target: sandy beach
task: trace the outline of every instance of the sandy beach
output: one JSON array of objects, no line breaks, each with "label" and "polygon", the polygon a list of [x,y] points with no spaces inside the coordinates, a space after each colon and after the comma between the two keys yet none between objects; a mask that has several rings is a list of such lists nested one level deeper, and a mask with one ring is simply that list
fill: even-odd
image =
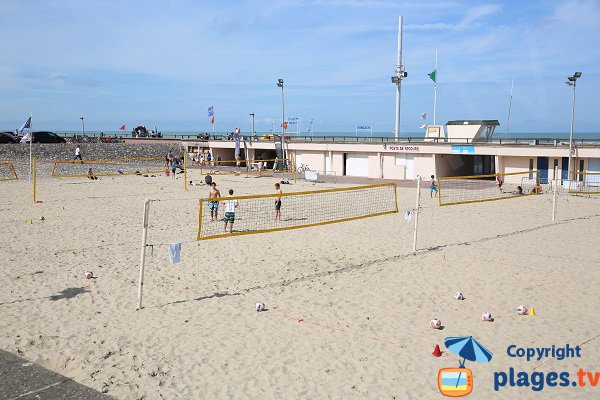
[{"label": "sandy beach", "polygon": [[[196,242],[199,197],[207,197],[208,187],[196,186],[184,191],[182,177],[104,177],[97,181],[40,177],[37,197],[44,203],[34,204],[26,177],[16,182],[0,182],[0,347],[120,399],[208,399],[245,398],[268,399],[443,399],[437,388],[438,369],[459,366],[459,359],[442,345],[447,336],[474,336],[495,355],[489,364],[466,363],[474,375],[473,398],[597,399],[600,387],[547,387],[538,392],[529,387],[504,387],[494,391],[494,371],[550,372],[568,371],[575,381],[577,370],[600,371],[597,309],[600,302],[600,245],[600,197],[558,196],[557,222],[551,222],[552,196],[547,194],[493,202],[441,207],[423,188],[417,253],[412,252],[413,224],[404,222],[404,210],[415,207],[415,188],[398,187],[398,200],[401,213],[304,229]],[[531,360],[507,356],[507,347],[555,347],[581,345],[581,358]],[[222,193],[231,188],[241,195],[273,192],[274,177],[215,176]],[[136,311],[143,200],[153,199],[151,206],[143,310]],[[301,182],[281,186],[285,192],[338,187],[342,184]],[[166,248],[170,242],[182,242],[182,262],[171,266]],[[518,316],[515,310],[518,305],[534,306],[538,316]],[[442,319],[444,330],[430,329],[431,317]],[[265,302],[269,311],[258,313],[253,309],[257,301]],[[430,354],[438,343],[444,353],[439,359]],[[489,311],[496,321],[482,322],[481,313]],[[453,299],[456,290],[465,293],[464,302]],[[85,270],[93,271],[97,278],[85,280]],[[188,179],[202,179],[196,171]]]}]

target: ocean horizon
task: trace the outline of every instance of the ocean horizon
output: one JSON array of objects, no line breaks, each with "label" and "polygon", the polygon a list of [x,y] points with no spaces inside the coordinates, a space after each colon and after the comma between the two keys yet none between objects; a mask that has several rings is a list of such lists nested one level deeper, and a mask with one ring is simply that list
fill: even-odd
[{"label": "ocean horizon", "polygon": [[[529,132],[497,132],[493,135],[493,139],[523,139],[527,138],[538,139],[569,139],[569,132],[555,132],[551,133]],[[298,133],[294,132],[292,133],[288,132],[287,135],[293,137],[329,137],[333,136],[338,137],[356,137],[356,133],[352,132],[318,132],[310,133],[306,132]],[[232,131],[222,132],[190,131],[160,131],[163,137],[186,136],[194,136],[207,133],[210,135],[228,135]],[[600,140],[600,132],[574,132],[573,139],[596,139]],[[394,138],[393,132],[373,132],[373,134],[364,134],[358,135],[361,137]],[[424,132],[401,132],[400,138],[425,138]],[[131,136],[131,131],[116,131],[102,131],[106,136]],[[58,134],[75,135],[81,135],[82,131],[56,130],[52,131]],[[98,136],[101,131],[85,131],[85,135],[94,136]],[[257,132],[257,136],[261,136],[267,134],[272,134],[272,132]],[[242,132],[242,136],[249,136],[251,132]],[[280,134],[280,132],[275,132],[275,134]]]}]

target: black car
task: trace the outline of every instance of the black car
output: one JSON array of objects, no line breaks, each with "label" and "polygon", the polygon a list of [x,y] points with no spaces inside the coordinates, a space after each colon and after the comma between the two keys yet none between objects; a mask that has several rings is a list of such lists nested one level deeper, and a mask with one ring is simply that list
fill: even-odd
[{"label": "black car", "polygon": [[0,132],[0,143],[19,143],[20,139],[12,134],[12,132]]},{"label": "black car", "polygon": [[40,132],[33,132],[33,143],[66,143],[65,139],[52,132],[42,131],[38,131]]}]

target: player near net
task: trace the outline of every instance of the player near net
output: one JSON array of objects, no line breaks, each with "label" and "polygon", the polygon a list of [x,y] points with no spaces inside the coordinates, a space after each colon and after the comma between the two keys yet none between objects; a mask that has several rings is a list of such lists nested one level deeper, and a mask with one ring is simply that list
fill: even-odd
[{"label": "player near net", "polygon": [[[217,189],[216,184],[214,181],[213,183],[211,178],[211,184],[210,182],[211,188],[209,193],[209,207],[211,214],[211,221],[216,221],[218,218],[218,211],[219,201],[215,200],[210,200],[211,199],[216,199],[221,197],[220,191]],[[208,178],[211,175],[207,175]],[[208,179],[207,182],[208,184]]]},{"label": "player near net", "polygon": [[[225,221],[224,229],[226,233],[228,224],[231,226],[229,232],[232,233],[233,231],[233,226],[235,219],[235,211],[239,204],[237,200],[233,199],[233,200],[229,199],[223,201],[225,209],[224,223]],[[229,189],[229,197],[232,197],[234,193],[233,189]]]},{"label": "player near net", "polygon": [[275,221],[281,221],[281,197],[282,191],[279,183],[275,183],[275,193],[280,195],[275,198]]}]

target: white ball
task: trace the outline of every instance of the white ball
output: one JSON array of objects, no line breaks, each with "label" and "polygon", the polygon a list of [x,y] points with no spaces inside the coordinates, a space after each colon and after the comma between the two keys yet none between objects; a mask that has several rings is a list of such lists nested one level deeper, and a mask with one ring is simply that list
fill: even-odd
[{"label": "white ball", "polygon": [[484,321],[491,321],[493,319],[491,313],[487,312],[486,312],[482,314],[481,319]]},{"label": "white ball", "polygon": [[528,311],[527,307],[523,306],[519,306],[518,308],[517,306],[517,313],[520,315],[526,315]]},{"label": "white ball", "polygon": [[434,317],[430,322],[430,324],[431,328],[436,329],[440,329],[442,325],[442,323],[439,319]]},{"label": "white ball", "polygon": [[91,271],[87,271],[84,273],[84,277],[87,279],[90,279],[94,277],[93,272]]},{"label": "white ball", "polygon": [[265,304],[261,302],[257,302],[255,307],[257,312],[260,312],[265,310],[266,308]]},{"label": "white ball", "polygon": [[455,299],[460,300],[464,300],[464,296],[462,292],[456,292],[454,296]]}]

